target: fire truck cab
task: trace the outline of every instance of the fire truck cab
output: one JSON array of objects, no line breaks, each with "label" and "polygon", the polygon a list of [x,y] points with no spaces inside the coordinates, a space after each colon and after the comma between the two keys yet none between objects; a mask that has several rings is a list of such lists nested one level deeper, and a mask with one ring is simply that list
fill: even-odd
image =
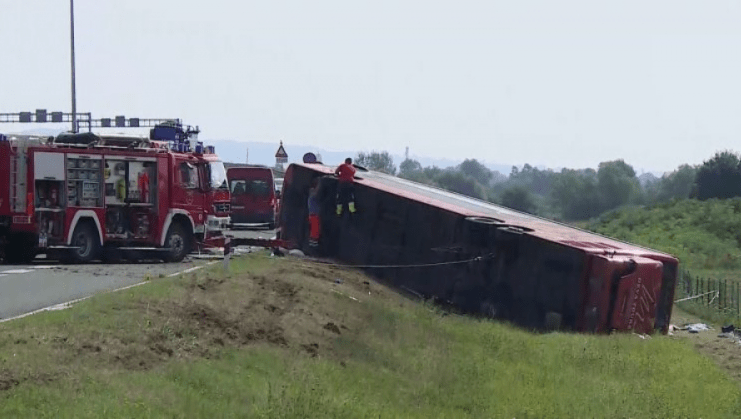
[{"label": "fire truck cab", "polygon": [[56,137],[0,136],[0,251],[8,263],[27,263],[40,253],[79,263],[103,259],[114,254],[116,258],[125,258],[147,252],[154,258],[170,261],[181,261],[195,245],[222,245],[223,231],[229,223],[230,199],[225,168],[213,149],[195,141],[193,133],[183,130],[181,125],[174,123],[157,126],[151,130],[149,138],[118,135],[97,135],[92,133],[62,134]]}]

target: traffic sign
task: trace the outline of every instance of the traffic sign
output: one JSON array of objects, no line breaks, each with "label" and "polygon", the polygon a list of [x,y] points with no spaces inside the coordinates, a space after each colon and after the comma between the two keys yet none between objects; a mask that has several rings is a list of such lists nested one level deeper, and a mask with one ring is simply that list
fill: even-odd
[{"label": "traffic sign", "polygon": [[275,155],[276,159],[276,163],[287,163],[288,159],[288,155],[284,149],[282,141],[281,141],[278,149]]}]

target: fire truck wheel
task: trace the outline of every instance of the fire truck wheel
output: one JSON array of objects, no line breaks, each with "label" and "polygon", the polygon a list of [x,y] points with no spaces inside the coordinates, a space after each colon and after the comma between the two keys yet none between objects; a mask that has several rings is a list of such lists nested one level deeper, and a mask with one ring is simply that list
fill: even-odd
[{"label": "fire truck wheel", "polygon": [[77,225],[73,233],[71,245],[77,247],[70,252],[70,255],[73,262],[80,263],[85,263],[100,258],[101,252],[102,250],[97,232],[90,223],[85,222]]},{"label": "fire truck wheel", "polygon": [[181,262],[190,251],[191,237],[180,224],[175,223],[170,226],[166,239],[165,246],[169,249],[165,261],[167,262]]}]

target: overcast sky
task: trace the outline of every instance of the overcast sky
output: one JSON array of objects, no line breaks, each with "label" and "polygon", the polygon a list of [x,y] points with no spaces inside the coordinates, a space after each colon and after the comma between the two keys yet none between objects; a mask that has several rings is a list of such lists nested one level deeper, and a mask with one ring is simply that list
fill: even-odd
[{"label": "overcast sky", "polygon": [[[255,1],[197,0],[75,0],[78,111],[91,111],[94,117],[122,115],[145,118],[178,117],[203,129],[201,137],[314,145],[327,149],[377,149],[402,154],[406,145],[412,154],[460,159],[473,157],[491,163],[544,165],[550,167],[595,167],[601,161],[623,158],[638,170],[670,171],[683,163],[700,163],[722,149],[741,150],[741,2],[704,0],[641,1],[511,0],[453,1],[371,0]],[[66,0],[1,0],[0,113],[37,109],[70,111],[69,4]],[[19,127],[0,126],[5,131]]]}]

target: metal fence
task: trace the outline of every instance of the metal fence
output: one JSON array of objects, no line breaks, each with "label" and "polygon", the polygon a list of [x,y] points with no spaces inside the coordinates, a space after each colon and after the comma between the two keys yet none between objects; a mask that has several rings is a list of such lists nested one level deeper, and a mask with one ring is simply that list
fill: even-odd
[{"label": "metal fence", "polygon": [[725,316],[734,316],[741,319],[741,282],[733,280],[723,279],[706,278],[691,274],[689,271],[682,271],[678,282],[676,302],[691,305],[704,307],[715,311]]}]

